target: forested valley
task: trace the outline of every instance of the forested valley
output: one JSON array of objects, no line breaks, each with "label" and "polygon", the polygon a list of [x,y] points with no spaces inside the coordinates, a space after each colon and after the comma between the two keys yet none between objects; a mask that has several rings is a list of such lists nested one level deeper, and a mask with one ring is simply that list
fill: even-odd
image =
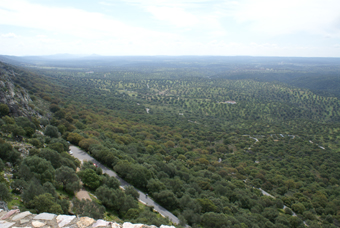
[{"label": "forested valley", "polygon": [[[28,105],[37,111],[38,115],[26,117],[15,117],[3,104],[0,108],[2,137],[0,151],[0,171],[7,171],[6,162],[13,163],[14,176],[10,183],[1,177],[0,186],[6,194],[0,195],[0,199],[14,203],[21,198],[20,207],[38,211],[46,210],[55,213],[68,213],[68,201],[73,200],[74,213],[113,220],[117,219],[158,225],[170,222],[138,204],[133,188],[122,191],[116,179],[103,175],[100,169],[87,162],[76,172],[81,163],[69,154],[69,142],[81,148],[110,168],[135,187],[146,193],[162,206],[180,218],[179,226],[208,227],[340,227],[340,156],[339,142],[340,136],[339,59],[220,57],[136,57],[88,58],[73,60],[56,60],[27,57],[23,58],[3,56],[1,60],[13,65],[2,63],[1,76],[15,72],[14,82],[28,91],[32,100]],[[88,191],[99,198],[91,202],[73,199],[73,192],[80,188],[80,179]],[[27,156],[20,156],[18,149],[8,142],[17,140],[19,136],[31,147]],[[54,206],[47,206],[43,202],[48,202]],[[271,195],[263,195],[263,190]]]}]

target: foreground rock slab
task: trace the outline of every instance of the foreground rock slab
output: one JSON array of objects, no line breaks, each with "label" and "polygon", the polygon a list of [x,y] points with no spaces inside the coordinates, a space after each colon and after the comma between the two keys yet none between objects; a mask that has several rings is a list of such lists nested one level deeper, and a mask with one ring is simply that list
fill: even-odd
[{"label": "foreground rock slab", "polygon": [[[114,222],[107,221],[100,219],[96,220],[92,218],[88,217],[80,217],[73,215],[58,215],[49,213],[33,214],[29,211],[21,212],[17,209],[18,210],[12,210],[8,212],[0,212],[2,216],[0,220],[0,228],[158,228],[154,225],[134,224],[127,222],[121,224]],[[176,228],[173,226],[169,226],[161,225],[160,228]]]}]

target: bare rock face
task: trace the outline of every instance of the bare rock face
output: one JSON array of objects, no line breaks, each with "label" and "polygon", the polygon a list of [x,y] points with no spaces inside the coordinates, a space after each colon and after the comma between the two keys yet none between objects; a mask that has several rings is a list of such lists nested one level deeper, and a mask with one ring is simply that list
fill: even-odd
[{"label": "bare rock face", "polygon": [[0,103],[4,103],[8,106],[10,110],[10,114],[15,117],[22,116],[32,116],[37,114],[35,110],[30,107],[29,104],[32,100],[27,92],[24,88],[20,86],[15,84],[14,81],[17,77],[17,73],[12,69],[8,66],[0,62]]}]

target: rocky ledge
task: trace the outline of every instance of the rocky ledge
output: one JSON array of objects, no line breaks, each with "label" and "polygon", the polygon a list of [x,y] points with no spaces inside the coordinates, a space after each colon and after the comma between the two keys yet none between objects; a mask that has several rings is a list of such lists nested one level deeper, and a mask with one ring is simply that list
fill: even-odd
[{"label": "rocky ledge", "polygon": [[[101,227],[110,228],[158,228],[152,225],[151,226],[142,224],[134,224],[127,222],[123,224],[119,224],[114,222],[109,222],[101,219],[97,220],[87,217],[79,217],[72,215],[57,215],[49,213],[33,214],[28,211],[22,212],[18,209],[9,211],[7,212],[0,209],[0,228],[14,228],[18,227],[31,228],[62,228],[60,227],[69,228],[91,228]],[[169,226],[161,225],[160,228],[176,228],[173,226]]]}]

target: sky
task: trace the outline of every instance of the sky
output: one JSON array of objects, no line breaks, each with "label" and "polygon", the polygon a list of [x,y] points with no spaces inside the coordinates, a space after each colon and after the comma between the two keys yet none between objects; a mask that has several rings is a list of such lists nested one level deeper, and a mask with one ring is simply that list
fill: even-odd
[{"label": "sky", "polygon": [[142,55],[152,56],[157,55],[169,55],[173,56],[190,55],[237,56],[243,55],[254,56],[290,56],[313,57],[340,57],[340,0],[335,0],[0,0],[0,54],[21,56],[30,55],[49,55],[65,53],[79,55],[98,55],[119,56]]}]

